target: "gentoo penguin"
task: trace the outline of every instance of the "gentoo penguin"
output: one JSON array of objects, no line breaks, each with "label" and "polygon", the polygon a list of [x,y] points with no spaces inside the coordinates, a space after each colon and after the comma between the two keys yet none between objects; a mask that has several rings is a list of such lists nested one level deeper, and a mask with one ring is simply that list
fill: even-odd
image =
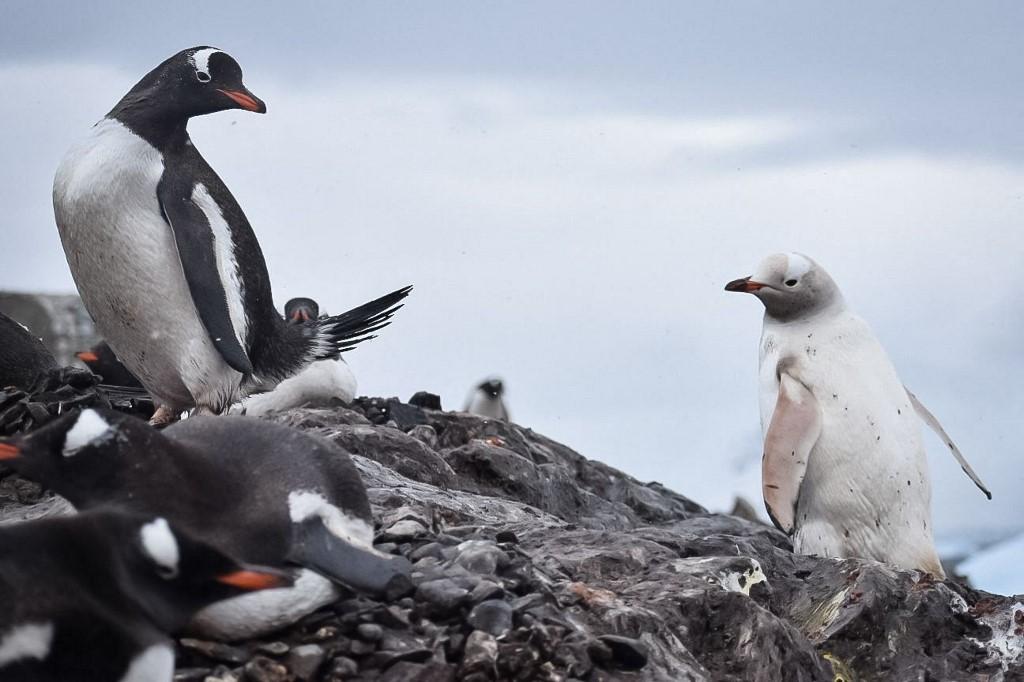
[{"label": "gentoo penguin", "polygon": [[0,443],[0,462],[65,497],[77,510],[114,503],[137,512],[163,516],[182,529],[246,562],[275,566],[292,563],[303,567],[291,588],[236,598],[203,610],[192,624],[202,635],[225,639],[250,637],[277,629],[336,599],[339,593],[328,577],[363,591],[385,594],[408,584],[408,561],[373,550],[373,521],[364,485],[348,453],[328,441],[279,424],[239,416],[193,417],[159,431],[135,418],[113,411],[89,409],[66,415],[25,436]]},{"label": "gentoo penguin", "polygon": [[[357,387],[356,378],[347,363],[340,358],[320,360],[314,362],[297,374],[282,381],[271,391],[250,396],[241,403],[241,411],[250,416],[259,416],[304,405],[324,405],[336,399],[349,404],[355,398]],[[295,298],[286,302],[285,317],[290,324],[303,324],[320,318],[319,307],[315,300],[308,298]]]},{"label": "gentoo penguin", "polygon": [[933,542],[930,508],[931,490],[918,414],[942,436],[965,471],[985,494],[992,497],[934,418],[903,385],[888,356],[865,321],[848,309],[837,286],[822,267],[803,254],[775,254],[762,261],[754,275],[729,282],[725,290],[750,293],[759,298],[766,308],[760,345],[760,401],[764,447],[762,465],[763,496],[770,517],[777,527],[793,536],[795,552],[831,557],[863,557],[944,576]]},{"label": "gentoo penguin", "polygon": [[23,390],[29,390],[42,375],[58,367],[56,360],[37,337],[33,335],[22,325],[0,312],[0,388],[13,386]]},{"label": "gentoo penguin", "polygon": [[116,386],[143,388],[138,380],[120,361],[105,341],[101,341],[86,351],[81,351],[75,354],[89,369],[92,373],[100,377],[104,384]]},{"label": "gentoo penguin", "polygon": [[509,414],[503,399],[504,389],[502,380],[495,378],[491,378],[480,383],[473,391],[466,403],[464,411],[481,416],[505,421],[509,421]]},{"label": "gentoo penguin", "polygon": [[62,161],[55,175],[53,194],[56,221],[70,268],[86,308],[114,352],[160,404],[153,423],[168,423],[189,407],[216,414],[254,390],[266,390],[316,360],[336,357],[387,324],[412,287],[406,287],[343,314],[298,325],[287,325],[273,306],[270,280],[258,241],[235,198],[192,143],[186,128],[191,117],[233,108],[264,113],[267,107],[243,85],[241,68],[231,56],[218,49],[204,46],[182,50],[145,75]]},{"label": "gentoo penguin", "polygon": [[0,642],[0,678],[6,682],[171,682],[174,670],[173,643],[167,635],[180,629],[197,611],[211,603],[251,591],[288,585],[292,580],[279,570],[246,566],[176,528],[161,517],[133,514],[107,507],[78,514],[0,527]]}]

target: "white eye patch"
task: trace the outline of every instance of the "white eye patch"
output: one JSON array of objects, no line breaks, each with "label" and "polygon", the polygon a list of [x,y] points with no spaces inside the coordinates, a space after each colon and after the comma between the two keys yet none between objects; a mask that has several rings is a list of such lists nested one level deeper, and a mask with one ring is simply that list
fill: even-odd
[{"label": "white eye patch", "polygon": [[212,55],[223,51],[215,48],[204,48],[193,53],[189,58],[196,71],[197,79],[203,82],[208,82],[212,79],[209,70],[209,60]]},{"label": "white eye patch", "polygon": [[106,437],[113,432],[111,425],[104,420],[95,410],[87,409],[80,414],[73,427],[66,433],[63,453],[65,457],[73,456],[83,447]]},{"label": "white eye patch", "polygon": [[166,520],[160,517],[144,525],[141,529],[140,534],[143,548],[150,557],[161,569],[161,575],[168,578],[177,577],[180,554],[177,541]]},{"label": "white eye patch", "polygon": [[806,274],[812,269],[813,265],[809,259],[797,253],[787,253],[788,266],[783,281],[798,280]]}]

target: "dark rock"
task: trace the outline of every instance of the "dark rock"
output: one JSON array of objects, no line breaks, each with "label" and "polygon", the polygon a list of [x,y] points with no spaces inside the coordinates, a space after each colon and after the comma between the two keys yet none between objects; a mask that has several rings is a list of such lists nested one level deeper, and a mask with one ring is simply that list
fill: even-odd
[{"label": "dark rock", "polygon": [[379,641],[383,635],[383,629],[381,626],[371,623],[362,623],[357,628],[357,633],[360,638],[369,641]]},{"label": "dark rock", "polygon": [[490,575],[495,574],[499,566],[507,564],[507,557],[503,551],[491,542],[482,540],[470,540],[460,544],[457,549],[458,553],[455,560],[455,564],[475,573]]},{"label": "dark rock", "polygon": [[[256,682],[288,682],[291,678],[288,668],[277,662],[263,656],[256,656],[243,667],[243,679],[247,681]],[[311,679],[308,677],[300,677],[299,679],[306,680]]]},{"label": "dark rock", "polygon": [[504,588],[499,584],[486,580],[482,580],[471,592],[469,596],[470,601],[475,604],[485,600],[501,598],[505,593]]},{"label": "dark rock", "polygon": [[358,664],[353,659],[342,656],[338,656],[332,661],[328,677],[337,677],[343,680],[352,677],[358,673]]},{"label": "dark rock", "polygon": [[493,636],[485,632],[475,630],[467,637],[464,650],[463,660],[460,670],[460,674],[464,678],[475,673],[491,674],[495,669],[498,656],[498,643]]},{"label": "dark rock", "polygon": [[326,659],[327,655],[323,647],[316,644],[306,644],[292,648],[285,659],[287,666],[299,681],[313,680]]},{"label": "dark rock", "polygon": [[184,638],[178,641],[183,648],[195,651],[212,660],[227,663],[237,664],[247,662],[251,656],[245,649],[218,642],[214,642],[189,638]]},{"label": "dark rock", "polygon": [[440,396],[426,391],[419,391],[412,396],[407,403],[424,409],[428,409],[440,411],[442,409]]},{"label": "dark rock", "polygon": [[518,544],[518,538],[514,531],[508,530],[498,531],[495,537],[496,542],[501,543]]},{"label": "dark rock", "polygon": [[459,586],[449,578],[442,578],[421,583],[416,590],[416,599],[430,603],[439,614],[449,614],[458,608],[469,595],[469,591]]},{"label": "dark rock", "polygon": [[173,682],[203,682],[212,672],[211,668],[194,667],[192,668],[178,668],[175,672],[173,678]]},{"label": "dark rock", "polygon": [[474,629],[486,632],[497,637],[501,636],[511,629],[513,610],[509,603],[503,600],[488,600],[477,604],[470,612],[467,621]]},{"label": "dark rock", "polygon": [[290,648],[286,643],[279,641],[273,641],[275,642],[261,643],[256,645],[255,650],[259,652],[269,654],[275,656],[281,656],[288,652]]},{"label": "dark rock", "polygon": [[621,668],[628,670],[638,670],[646,666],[648,658],[647,648],[639,640],[615,635],[602,635],[599,640],[610,649],[611,657],[611,662]]},{"label": "dark rock", "polygon": [[435,430],[430,426],[425,424],[421,424],[413,427],[406,433],[410,436],[418,440],[431,449],[436,449],[438,446],[438,438]]}]

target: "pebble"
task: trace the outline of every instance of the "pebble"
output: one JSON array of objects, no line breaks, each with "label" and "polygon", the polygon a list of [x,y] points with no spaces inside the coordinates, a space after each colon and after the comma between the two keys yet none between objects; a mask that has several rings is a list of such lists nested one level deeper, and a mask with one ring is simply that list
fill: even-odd
[{"label": "pebble", "polygon": [[289,668],[298,680],[311,680],[315,678],[316,674],[323,664],[326,658],[326,652],[323,647],[316,644],[305,644],[292,649],[285,660]]},{"label": "pebble", "polygon": [[390,525],[382,532],[379,538],[385,541],[400,542],[414,539],[425,535],[427,531],[427,526],[416,519],[401,519]]},{"label": "pebble", "polygon": [[466,640],[461,671],[464,676],[474,673],[486,673],[493,670],[498,656],[498,645],[496,639],[491,635],[483,631],[475,630],[470,634]]},{"label": "pebble", "polygon": [[456,564],[461,566],[474,573],[494,575],[499,567],[508,563],[507,555],[492,542],[481,540],[470,540],[462,543],[458,546],[459,553],[455,560]]},{"label": "pebble", "polygon": [[339,656],[334,659],[330,668],[330,675],[340,677],[344,679],[358,674],[358,664],[353,659],[343,656]]},{"label": "pebble", "polygon": [[406,433],[410,436],[414,438],[433,450],[437,450],[438,446],[438,435],[434,428],[428,425],[416,425]]},{"label": "pebble", "polygon": [[357,632],[358,636],[367,641],[379,641],[383,635],[383,628],[379,625],[371,623],[362,623],[357,628]]},{"label": "pebble", "polygon": [[285,682],[290,680],[289,670],[283,665],[264,656],[256,656],[243,667],[244,679],[248,682]]},{"label": "pebble", "polygon": [[512,607],[506,602],[502,600],[487,600],[478,604],[473,608],[468,617],[468,623],[476,630],[486,632],[496,637],[503,635],[511,629],[513,612]]},{"label": "pebble", "polygon": [[500,585],[494,582],[487,580],[483,580],[474,587],[470,593],[470,601],[475,604],[490,599],[495,599],[503,597],[505,592],[504,588]]},{"label": "pebble", "polygon": [[505,530],[497,533],[495,537],[496,542],[500,543],[517,544],[519,542],[518,538],[514,532],[510,530]]},{"label": "pebble", "polygon": [[290,648],[286,643],[279,641],[275,641],[273,642],[261,643],[256,646],[255,650],[262,653],[266,653],[275,656],[280,656],[288,652]]},{"label": "pebble", "polygon": [[469,594],[468,590],[457,585],[450,579],[442,578],[421,583],[417,589],[416,596],[420,600],[428,602],[436,607],[444,613],[449,613],[457,609],[463,601]]}]

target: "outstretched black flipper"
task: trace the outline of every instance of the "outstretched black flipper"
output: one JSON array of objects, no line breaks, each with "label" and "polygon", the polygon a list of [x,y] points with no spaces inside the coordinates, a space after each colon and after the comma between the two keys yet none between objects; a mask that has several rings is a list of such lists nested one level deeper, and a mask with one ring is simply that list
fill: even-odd
[{"label": "outstretched black flipper", "polygon": [[329,578],[356,590],[375,595],[396,597],[407,593],[411,587],[411,564],[403,557],[386,555],[354,544],[336,536],[329,531],[320,517],[314,516],[294,525],[292,545],[288,555],[289,560],[304,567],[314,570]]},{"label": "outstretched black flipper", "polygon": [[322,318],[310,323],[313,333],[311,340],[311,360],[334,358],[362,342],[375,338],[374,332],[388,325],[393,315],[403,306],[399,303],[412,291],[412,286],[407,286],[339,315]]}]

